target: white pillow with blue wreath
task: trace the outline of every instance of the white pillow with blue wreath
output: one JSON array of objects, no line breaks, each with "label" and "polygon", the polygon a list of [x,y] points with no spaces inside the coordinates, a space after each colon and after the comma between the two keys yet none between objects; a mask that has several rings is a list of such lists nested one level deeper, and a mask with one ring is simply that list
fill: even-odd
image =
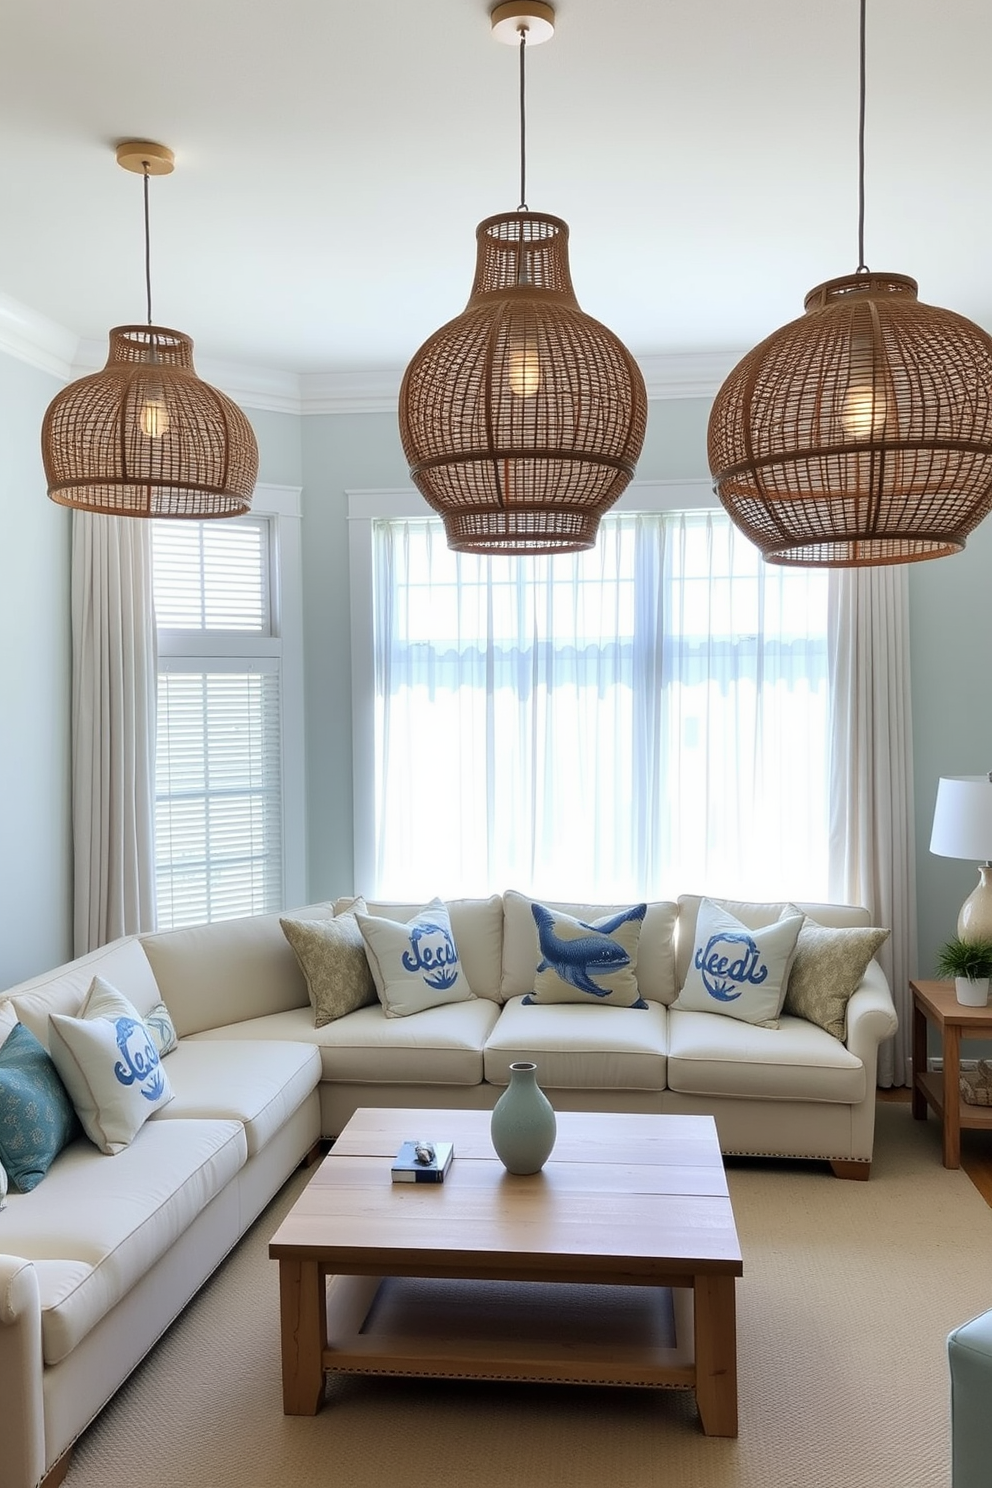
[{"label": "white pillow with blue wreath", "polygon": [[154,1038],[130,1001],[100,977],[94,979],[77,1018],[53,1013],[49,1020],[49,1052],[87,1135],[104,1154],[113,1155],[128,1146],[149,1116],[174,1098]]},{"label": "white pillow with blue wreath", "polygon": [[763,1027],[777,1028],[803,917],[801,912],[754,930],[706,897],[699,905],[692,955],[683,988],[671,1009],[719,1013]]},{"label": "white pillow with blue wreath", "polygon": [[387,1017],[401,1017],[442,1005],[474,998],[458,956],[447,908],[439,898],[435,899],[405,924],[378,916],[355,912],[378,995]]},{"label": "white pillow with blue wreath", "polygon": [[523,996],[523,1004],[579,1003],[644,1008],[648,1005],[641,996],[636,979],[637,951],[641,929],[647,907],[645,902],[586,922],[559,910],[532,901],[531,910],[535,922],[540,959],[536,967],[533,991]]}]

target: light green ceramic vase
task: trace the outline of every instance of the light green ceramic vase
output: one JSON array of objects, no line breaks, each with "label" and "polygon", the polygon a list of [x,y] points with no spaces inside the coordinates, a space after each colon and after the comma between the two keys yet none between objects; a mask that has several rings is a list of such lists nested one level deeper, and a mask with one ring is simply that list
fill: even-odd
[{"label": "light green ceramic vase", "polygon": [[507,1087],[494,1106],[491,1122],[491,1139],[498,1157],[509,1172],[519,1175],[534,1174],[540,1170],[550,1155],[556,1139],[556,1120],[553,1107],[537,1083],[536,1077],[537,1065],[530,1062],[519,1062],[509,1065],[510,1080]]}]

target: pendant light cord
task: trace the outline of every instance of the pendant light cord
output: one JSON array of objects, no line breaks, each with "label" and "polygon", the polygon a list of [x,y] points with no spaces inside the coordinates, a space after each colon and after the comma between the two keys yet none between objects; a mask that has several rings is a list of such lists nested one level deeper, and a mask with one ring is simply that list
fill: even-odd
[{"label": "pendant light cord", "polygon": [[858,273],[868,273],[864,252],[865,190],[865,113],[866,91],[866,0],[860,0],[859,59],[859,94],[858,169],[859,192],[858,231]]},{"label": "pendant light cord", "polygon": [[149,171],[148,162],[144,161],[143,167],[144,219],[145,251],[145,269],[147,322],[150,327],[152,323],[152,307],[151,284],[149,211]]},{"label": "pendant light cord", "polygon": [[526,194],[526,120],[525,97],[525,56],[527,28],[524,24],[519,27],[520,38],[519,47],[519,104],[520,126],[520,194],[519,211],[527,211]]}]

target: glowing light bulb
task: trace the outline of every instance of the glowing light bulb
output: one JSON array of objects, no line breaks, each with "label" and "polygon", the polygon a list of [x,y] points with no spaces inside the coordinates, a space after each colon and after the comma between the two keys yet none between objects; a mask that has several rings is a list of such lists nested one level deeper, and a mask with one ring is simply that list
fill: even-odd
[{"label": "glowing light bulb", "polygon": [[541,367],[536,345],[530,339],[516,345],[511,345],[508,356],[508,381],[511,392],[516,396],[524,398],[535,396],[539,390],[541,381]]},{"label": "glowing light bulb", "polygon": [[142,404],[139,413],[139,421],[142,432],[149,438],[160,438],[165,434],[170,425],[170,419],[167,407],[163,398],[148,396]]},{"label": "glowing light bulb", "polygon": [[884,431],[887,414],[887,402],[884,392],[868,382],[852,384],[845,395],[841,417],[845,431],[856,438],[868,438],[880,436]]}]

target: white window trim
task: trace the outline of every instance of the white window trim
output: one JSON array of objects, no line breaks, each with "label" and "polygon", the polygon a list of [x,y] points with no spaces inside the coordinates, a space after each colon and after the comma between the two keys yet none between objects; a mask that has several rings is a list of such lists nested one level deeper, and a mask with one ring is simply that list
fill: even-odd
[{"label": "white window trim", "polygon": [[280,666],[283,885],[283,907],[305,904],[307,852],[306,827],[301,503],[302,488],[258,483],[255,488],[251,510],[253,516],[274,518],[272,540],[275,561],[270,564],[271,637],[253,637],[234,632],[225,637],[224,658],[216,658],[216,635],[193,635],[163,630],[159,632],[159,669],[169,670],[171,656],[178,655],[216,662],[219,670],[233,666],[237,655],[258,658],[265,669],[267,657]]},{"label": "white window trim", "polygon": [[[374,647],[372,593],[373,577],[372,521],[380,518],[413,518],[436,515],[414,488],[347,491],[348,511],[351,626],[354,861],[355,886],[372,884],[374,869],[375,772],[374,699]],[[648,512],[721,509],[710,481],[703,479],[634,482],[611,510]]]}]

